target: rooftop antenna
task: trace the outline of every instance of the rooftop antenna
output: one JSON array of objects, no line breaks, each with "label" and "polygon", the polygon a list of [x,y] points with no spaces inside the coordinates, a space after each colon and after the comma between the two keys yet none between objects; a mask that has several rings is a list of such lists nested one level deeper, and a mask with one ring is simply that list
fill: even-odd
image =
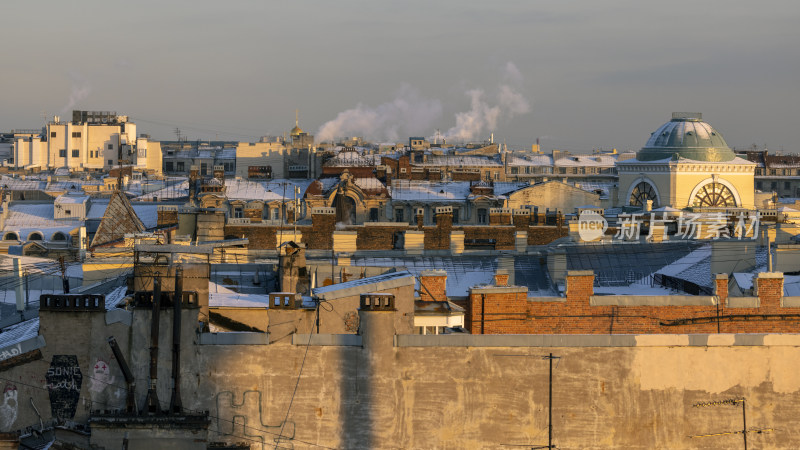
[{"label": "rooftop antenna", "polygon": [[299,127],[299,109],[296,109],[296,119],[295,124],[296,122],[296,127]]},{"label": "rooftop antenna", "polygon": [[181,129],[176,127],[174,131],[177,137],[177,139],[180,143],[181,139]]}]

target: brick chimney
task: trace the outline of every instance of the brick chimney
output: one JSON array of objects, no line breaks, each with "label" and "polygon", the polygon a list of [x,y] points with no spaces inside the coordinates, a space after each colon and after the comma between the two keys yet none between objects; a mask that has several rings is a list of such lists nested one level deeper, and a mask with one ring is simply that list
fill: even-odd
[{"label": "brick chimney", "polygon": [[758,274],[755,283],[755,294],[759,299],[760,307],[780,308],[783,295],[784,274],[781,272],[763,272]]},{"label": "brick chimney", "polygon": [[446,293],[446,288],[447,272],[442,270],[427,270],[421,272],[419,278],[420,286],[419,290],[420,300],[427,301],[443,301],[447,300]]}]

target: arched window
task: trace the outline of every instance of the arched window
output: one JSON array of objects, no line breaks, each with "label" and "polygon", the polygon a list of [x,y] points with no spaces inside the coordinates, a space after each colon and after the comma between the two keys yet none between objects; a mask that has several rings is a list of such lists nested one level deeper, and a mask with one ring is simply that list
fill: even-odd
[{"label": "arched window", "polygon": [[28,240],[31,241],[42,241],[43,239],[43,235],[39,232],[31,232],[28,236]]},{"label": "arched window", "polygon": [[640,181],[633,189],[629,200],[629,204],[634,206],[645,207],[647,200],[653,200],[653,207],[657,207],[658,200],[656,192],[653,186],[649,183],[645,181]]},{"label": "arched window", "polygon": [[713,182],[705,185],[699,189],[692,201],[692,207],[736,207],[736,201],[733,192],[726,186],[720,183]]},{"label": "arched window", "polygon": [[17,234],[13,232],[9,232],[4,235],[3,240],[19,240],[19,238]]},{"label": "arched window", "polygon": [[65,241],[67,240],[66,236],[63,232],[57,231],[52,236],[52,240],[55,241]]}]

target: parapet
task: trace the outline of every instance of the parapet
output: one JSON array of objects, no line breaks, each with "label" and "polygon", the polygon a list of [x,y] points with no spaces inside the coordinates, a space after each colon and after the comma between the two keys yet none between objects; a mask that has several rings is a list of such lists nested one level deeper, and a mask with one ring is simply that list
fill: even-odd
[{"label": "parapet", "polygon": [[269,293],[269,309],[296,309],[298,305],[300,299],[300,295],[295,293],[279,292],[274,293]]},{"label": "parapet", "polygon": [[393,294],[381,293],[367,293],[360,295],[360,310],[365,311],[395,311],[395,298]]},{"label": "parapet", "polygon": [[89,294],[73,295],[43,294],[40,298],[40,311],[61,311],[68,312],[91,311],[98,311],[103,312],[106,310],[105,305],[105,295]]}]

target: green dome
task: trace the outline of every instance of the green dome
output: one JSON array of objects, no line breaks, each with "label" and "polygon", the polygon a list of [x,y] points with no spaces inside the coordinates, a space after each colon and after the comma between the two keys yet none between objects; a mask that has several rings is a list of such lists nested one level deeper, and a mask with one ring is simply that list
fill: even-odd
[{"label": "green dome", "polygon": [[677,157],[681,157],[697,161],[720,162],[733,160],[736,156],[728,146],[721,134],[708,124],[702,120],[702,113],[673,113],[671,121],[663,125],[651,135],[645,146],[637,154],[637,159],[641,161],[651,161]]}]

